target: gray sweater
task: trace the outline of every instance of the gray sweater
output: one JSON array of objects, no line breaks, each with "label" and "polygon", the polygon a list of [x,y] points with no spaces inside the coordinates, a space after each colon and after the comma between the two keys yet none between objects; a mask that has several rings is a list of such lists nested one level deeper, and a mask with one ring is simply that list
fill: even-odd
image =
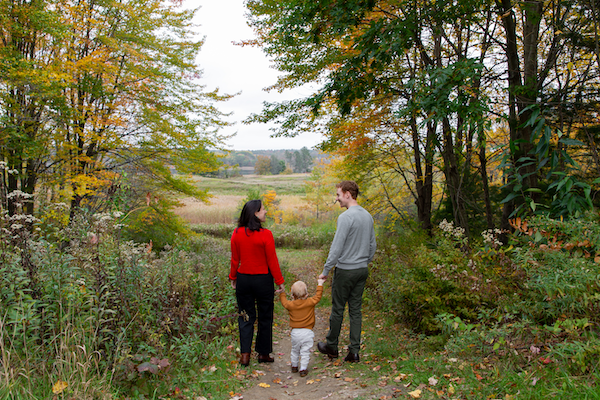
[{"label": "gray sweater", "polygon": [[336,232],[322,274],[327,276],[330,270],[335,266],[338,268],[348,270],[352,269],[367,268],[375,253],[376,245],[373,220],[370,214],[365,209],[358,205],[350,207],[338,217]]}]

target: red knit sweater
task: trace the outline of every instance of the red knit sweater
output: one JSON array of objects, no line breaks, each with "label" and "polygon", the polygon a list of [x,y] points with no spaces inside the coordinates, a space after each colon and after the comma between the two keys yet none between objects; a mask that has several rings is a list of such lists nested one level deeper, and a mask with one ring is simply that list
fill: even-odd
[{"label": "red knit sweater", "polygon": [[275,249],[274,239],[271,231],[267,229],[262,229],[258,231],[251,231],[242,227],[234,230],[231,239],[231,266],[229,278],[233,280],[237,280],[237,272],[252,275],[272,273],[276,285],[284,284],[284,279],[281,272]]}]

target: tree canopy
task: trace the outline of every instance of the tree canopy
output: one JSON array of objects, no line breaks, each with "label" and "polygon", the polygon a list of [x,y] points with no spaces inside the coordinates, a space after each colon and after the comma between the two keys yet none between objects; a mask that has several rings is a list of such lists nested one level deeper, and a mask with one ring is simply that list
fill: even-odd
[{"label": "tree canopy", "polygon": [[51,186],[69,188],[72,210],[81,206],[81,202],[104,190],[121,177],[125,167],[150,178],[157,188],[181,190],[200,196],[200,192],[171,176],[169,165],[180,172],[199,172],[217,168],[218,159],[210,149],[219,148],[223,139],[217,131],[225,124],[213,103],[229,98],[214,92],[206,92],[198,82],[200,70],[194,61],[203,42],[193,31],[192,18],[196,10],[185,10],[179,4],[167,1],[110,0],[73,2],[36,0],[31,2],[1,0],[0,5],[0,65],[2,72],[0,83],[0,156],[7,164],[12,174],[3,172],[2,181],[7,190],[2,199],[12,213],[11,199],[5,195],[16,190],[33,194],[41,180]]},{"label": "tree canopy", "polygon": [[[594,116],[597,108],[598,54],[588,50],[597,44],[597,11],[589,4],[574,2],[529,2],[466,0],[451,3],[363,0],[338,1],[251,0],[247,4],[258,39],[255,43],[273,58],[281,76],[274,88],[280,89],[318,83],[318,88],[307,98],[268,105],[250,120],[281,122],[277,135],[295,135],[310,129],[323,129],[327,138],[322,147],[346,156],[345,166],[353,170],[358,178],[382,187],[389,209],[401,212],[397,198],[399,184],[406,184],[417,205],[419,219],[423,227],[429,230],[436,170],[440,172],[444,193],[443,210],[463,228],[485,221],[479,228],[508,227],[508,219],[522,213],[543,212],[562,217],[590,206],[591,180],[581,171],[599,168],[595,158],[578,158],[594,152]],[[504,187],[489,176],[501,165]],[[499,131],[507,134],[497,140]],[[497,155],[505,154],[501,164]]]}]

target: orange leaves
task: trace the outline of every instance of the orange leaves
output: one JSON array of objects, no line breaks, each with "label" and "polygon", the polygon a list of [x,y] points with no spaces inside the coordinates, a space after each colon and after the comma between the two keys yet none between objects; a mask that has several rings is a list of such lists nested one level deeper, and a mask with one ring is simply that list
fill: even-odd
[{"label": "orange leaves", "polygon": [[[535,247],[535,243],[543,240],[547,241],[538,245],[538,248],[543,251],[555,251],[564,250],[570,252],[579,249],[581,250],[584,258],[590,258],[594,249],[594,244],[587,239],[568,242],[564,242],[564,240],[559,240],[561,234],[557,233],[551,233],[545,230],[529,227],[527,221],[517,217],[517,218],[509,220],[510,225],[517,231],[534,238],[534,241],[530,244]],[[594,263],[600,263],[600,255],[594,255]]]}]

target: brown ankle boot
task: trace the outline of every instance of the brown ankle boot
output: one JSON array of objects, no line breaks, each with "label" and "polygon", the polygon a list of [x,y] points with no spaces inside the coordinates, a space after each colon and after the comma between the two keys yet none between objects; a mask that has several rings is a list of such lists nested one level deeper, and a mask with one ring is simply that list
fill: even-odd
[{"label": "brown ankle boot", "polygon": [[248,366],[250,361],[250,353],[241,353],[240,360],[240,365],[244,366]]}]

